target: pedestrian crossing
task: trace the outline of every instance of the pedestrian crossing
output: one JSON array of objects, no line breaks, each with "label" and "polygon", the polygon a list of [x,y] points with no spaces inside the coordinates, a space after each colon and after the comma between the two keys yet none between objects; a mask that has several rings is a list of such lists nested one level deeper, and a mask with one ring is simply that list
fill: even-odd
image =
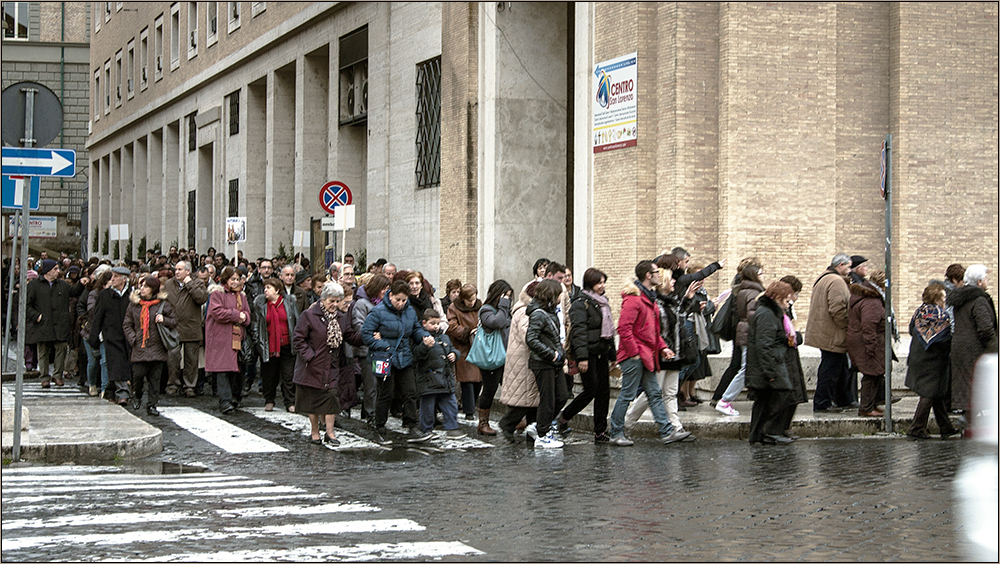
[{"label": "pedestrian crossing", "polygon": [[[88,392],[77,387],[75,381],[73,382],[66,380],[64,386],[58,387],[53,384],[47,389],[41,387],[40,381],[32,379],[23,381],[22,397],[26,399],[39,397],[52,398],[89,398]],[[13,395],[15,392],[16,383],[12,382],[8,382],[3,385]]]},{"label": "pedestrian crossing", "polygon": [[330,495],[260,479],[209,472],[177,474],[137,474],[114,467],[61,466],[4,469],[2,476],[2,560],[105,561],[266,561],[423,560],[449,556],[470,557],[483,553],[461,542],[428,540],[426,527],[407,518],[380,518],[381,507],[335,499]]}]

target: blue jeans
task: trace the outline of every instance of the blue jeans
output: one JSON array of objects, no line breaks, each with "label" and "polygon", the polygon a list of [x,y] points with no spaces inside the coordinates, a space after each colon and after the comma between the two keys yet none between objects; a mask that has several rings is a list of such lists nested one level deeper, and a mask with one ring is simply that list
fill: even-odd
[{"label": "blue jeans", "polygon": [[620,391],[610,417],[610,433],[613,438],[624,434],[624,419],[630,404],[635,399],[640,384],[647,396],[650,410],[656,422],[659,426],[659,432],[662,437],[668,435],[674,430],[669,421],[662,395],[661,389],[654,372],[646,369],[640,358],[634,357],[620,363],[622,374],[622,382]]},{"label": "blue jeans", "polygon": [[454,393],[438,393],[436,394],[427,394],[420,397],[419,418],[421,430],[427,432],[432,431],[435,423],[435,406],[439,407],[443,415],[444,428],[446,431],[458,429],[457,416],[458,406]]},{"label": "blue jeans", "polygon": [[104,343],[102,342],[99,349],[100,355],[101,385],[100,392],[102,396],[108,387],[109,382],[109,378],[107,364],[107,357]]}]

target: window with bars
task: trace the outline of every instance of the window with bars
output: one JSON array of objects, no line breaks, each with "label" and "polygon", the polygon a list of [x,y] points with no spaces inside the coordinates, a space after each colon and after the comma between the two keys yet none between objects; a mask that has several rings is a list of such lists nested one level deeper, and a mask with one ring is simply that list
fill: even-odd
[{"label": "window with bars", "polygon": [[239,179],[233,179],[229,181],[228,188],[229,205],[228,208],[228,217],[239,217]]},{"label": "window with bars", "polygon": [[437,57],[417,65],[417,135],[416,139],[417,153],[416,171],[417,188],[428,188],[440,186],[441,157],[440,153],[441,141],[441,58]]},{"label": "window with bars", "polygon": [[188,146],[189,152],[197,150],[197,125],[196,120],[197,112],[188,115]]},{"label": "window with bars", "polygon": [[188,192],[187,209],[187,246],[193,249],[196,245],[196,201],[196,191],[192,190]]},{"label": "window with bars", "polygon": [[238,90],[229,95],[229,132],[230,136],[235,135],[239,133],[239,121],[240,99],[240,91]]}]

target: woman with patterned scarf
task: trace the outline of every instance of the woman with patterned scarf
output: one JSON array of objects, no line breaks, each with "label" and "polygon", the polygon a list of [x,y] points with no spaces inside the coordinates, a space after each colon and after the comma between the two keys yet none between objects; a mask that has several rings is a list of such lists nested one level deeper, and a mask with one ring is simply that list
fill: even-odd
[{"label": "woman with patterned scarf", "polygon": [[159,334],[158,324],[175,329],[177,322],[172,306],[166,299],[166,292],[160,292],[160,280],[156,277],[148,275],[137,289],[132,292],[123,324],[123,331],[131,349],[130,358],[132,365],[132,389],[131,406],[135,411],[140,409],[145,384],[148,382],[147,401],[147,414],[153,416],[159,415],[157,408],[161,379],[168,357],[168,351]]},{"label": "woman with patterned scarf", "polygon": [[952,334],[949,316],[945,308],[946,287],[939,283],[931,283],[923,292],[922,303],[915,312],[910,323],[911,341],[905,385],[920,396],[908,435],[912,439],[930,439],[926,426],[932,408],[943,440],[960,433],[951,423],[944,403],[949,394],[949,371]]},{"label": "woman with patterned scarf", "polygon": [[[362,344],[360,336],[351,325],[345,324],[343,329],[338,320],[338,304],[344,296],[343,288],[337,282],[327,282],[323,287],[319,300],[300,314],[291,343],[297,355],[292,383],[296,385],[295,400],[296,412],[307,414],[311,425],[311,443],[319,445],[326,443],[333,448],[341,445],[334,432],[335,416],[341,410],[338,397],[338,384],[340,369],[348,363],[343,345],[344,341],[355,346]],[[321,416],[325,419],[326,433],[321,439],[319,421]]]}]

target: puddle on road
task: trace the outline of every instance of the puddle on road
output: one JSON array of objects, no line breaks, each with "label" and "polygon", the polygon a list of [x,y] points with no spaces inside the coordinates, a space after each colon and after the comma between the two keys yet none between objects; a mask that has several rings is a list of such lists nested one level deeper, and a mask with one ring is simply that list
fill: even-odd
[{"label": "puddle on road", "polygon": [[188,474],[203,473],[209,471],[209,468],[202,466],[159,461],[137,461],[122,465],[125,468],[130,468],[135,470],[139,474],[160,474],[165,475]]}]

